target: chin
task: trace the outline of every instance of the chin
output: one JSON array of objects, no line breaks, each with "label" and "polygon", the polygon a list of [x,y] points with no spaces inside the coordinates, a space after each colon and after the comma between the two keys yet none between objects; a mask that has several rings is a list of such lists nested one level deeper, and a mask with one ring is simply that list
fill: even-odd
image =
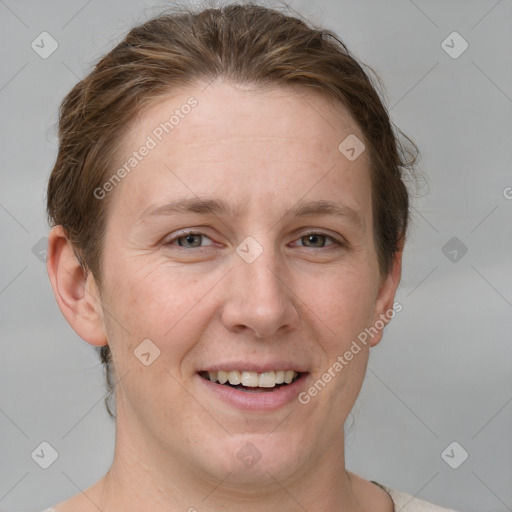
[{"label": "chin", "polygon": [[[209,461],[204,461],[209,467],[207,471],[214,475],[216,479],[222,480],[226,479],[225,483],[240,486],[253,486],[270,485],[275,486],[277,482],[284,482],[301,470],[309,457],[303,443],[296,443],[290,437],[289,433],[272,434],[239,435],[233,435],[225,445],[219,443],[207,452],[213,454]],[[212,466],[212,460],[217,462]]]}]

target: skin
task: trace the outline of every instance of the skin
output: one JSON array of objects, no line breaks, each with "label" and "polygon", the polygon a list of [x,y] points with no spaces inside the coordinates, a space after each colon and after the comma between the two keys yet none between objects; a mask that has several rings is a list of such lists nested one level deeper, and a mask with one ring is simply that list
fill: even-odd
[{"label": "skin", "polygon": [[[278,511],[321,510],[392,512],[393,505],[388,493],[345,469],[343,425],[357,397],[364,379],[370,347],[381,341],[381,331],[306,406],[295,400],[273,411],[240,411],[206,391],[196,371],[220,362],[279,359],[300,364],[308,370],[306,390],[344,353],[358,334],[391,309],[400,278],[401,253],[396,254],[391,272],[381,276],[375,250],[368,152],[350,162],[337,147],[351,133],[364,140],[361,131],[343,107],[306,88],[284,88],[254,91],[219,81],[207,87],[201,84],[163,99],[138,116],[120,150],[116,170],[155,128],[192,95],[199,103],[111,192],[102,257],[102,285],[100,291],[92,275],[82,272],[60,225],[51,230],[47,270],[59,305],[68,322],[84,340],[95,346],[110,344],[115,366],[117,414],[115,456],[109,472],[95,485],[56,507],[59,512],[117,511],[224,510]],[[140,217],[146,210],[184,197],[222,199],[237,213],[186,213]],[[288,212],[299,204],[323,199],[353,209],[354,217],[319,214],[298,217]],[[148,337],[160,349],[160,356],[149,366],[142,365],[132,351]],[[248,235],[254,238],[264,251],[253,263],[246,263],[235,250]],[[257,447],[262,459],[247,468],[236,455],[248,441]],[[180,247],[177,239],[187,227],[206,236],[192,239],[202,246]],[[305,234],[323,234],[313,242]]]}]

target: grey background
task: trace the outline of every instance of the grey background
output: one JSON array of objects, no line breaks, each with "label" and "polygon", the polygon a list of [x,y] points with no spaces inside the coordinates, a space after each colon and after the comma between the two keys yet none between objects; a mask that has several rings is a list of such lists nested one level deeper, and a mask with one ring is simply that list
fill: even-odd
[{"label": "grey background", "polygon": [[[372,353],[363,390],[347,427],[347,465],[357,474],[457,510],[486,512],[512,510],[512,387],[510,325],[512,294],[510,218],[512,190],[512,136],[511,1],[330,0],[294,1],[291,6],[316,22],[337,31],[357,56],[376,70],[386,85],[387,99],[395,123],[416,141],[422,153],[421,168],[429,182],[414,203],[412,228],[405,253],[402,284],[397,297],[404,307],[387,329],[383,341]],[[165,3],[118,0],[63,1],[0,0],[2,66],[0,79],[2,179],[0,213],[2,239],[0,287],[2,338],[0,420],[0,511],[38,511],[88,487],[107,471],[113,454],[114,429],[103,407],[103,373],[92,347],[79,339],[61,316],[52,293],[38,243],[49,232],[44,217],[45,185],[56,156],[56,121],[59,102],[98,57],[108,51],[131,25],[144,20]],[[45,471],[35,463],[30,454],[44,440],[58,450],[58,459]],[[45,60],[30,45],[42,31],[48,31],[60,46]],[[440,44],[455,30],[470,44],[459,58],[451,58]],[[454,440],[470,454],[467,460],[454,470],[440,456]],[[461,447],[449,453],[454,462],[461,458]],[[461,48],[460,42],[447,40],[453,51]],[[455,245],[442,249],[453,236]]]}]

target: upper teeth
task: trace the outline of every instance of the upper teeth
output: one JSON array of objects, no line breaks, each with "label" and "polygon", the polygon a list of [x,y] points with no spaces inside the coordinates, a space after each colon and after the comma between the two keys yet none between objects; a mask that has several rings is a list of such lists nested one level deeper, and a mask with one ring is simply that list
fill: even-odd
[{"label": "upper teeth", "polygon": [[207,372],[209,379],[213,382],[219,382],[223,384],[229,381],[230,385],[237,385],[241,384],[247,387],[264,387],[268,388],[273,387],[278,384],[290,384],[299,374],[293,370],[282,370],[259,373],[251,371],[236,371],[238,370],[226,371],[221,370],[219,371],[211,371]]}]

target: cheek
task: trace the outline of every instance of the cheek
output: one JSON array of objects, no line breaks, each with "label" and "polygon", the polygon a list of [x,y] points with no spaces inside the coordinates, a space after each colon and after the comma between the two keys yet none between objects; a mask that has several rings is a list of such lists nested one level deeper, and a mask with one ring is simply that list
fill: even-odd
[{"label": "cheek", "polygon": [[[199,295],[204,286],[188,280],[188,286],[171,271],[146,273],[140,268],[136,269],[118,266],[110,275],[105,285],[108,287],[112,313],[106,323],[108,337],[114,363],[117,379],[123,379],[119,401],[126,400],[136,409],[142,411],[150,417],[154,412],[155,403],[186,402],[187,397],[182,388],[178,383],[181,379],[182,362],[202,331],[202,323],[206,315]],[[154,392],[155,388],[160,390],[157,396]],[[172,418],[166,418],[171,426]]]},{"label": "cheek", "polygon": [[309,290],[310,298],[305,309],[308,313],[306,322],[312,322],[316,327],[317,348],[321,350],[322,356],[318,367],[314,368],[313,377],[306,391],[309,410],[312,416],[316,415],[321,419],[325,429],[333,428],[332,434],[345,421],[358,396],[365,376],[369,354],[369,345],[359,341],[358,336],[372,323],[375,301],[376,285],[368,268],[359,269],[353,268],[324,280],[322,287]]},{"label": "cheek", "polygon": [[185,273],[183,268],[174,266],[170,269],[166,264],[149,266],[139,265],[133,260],[126,262],[124,266],[118,265],[109,276],[107,286],[112,307],[112,317],[108,327],[109,343],[118,354],[133,358],[133,352],[143,340],[150,339],[161,352],[161,360],[172,365],[173,361],[179,362],[193,343],[193,337],[197,338],[208,321],[207,307],[208,301],[204,300],[212,286],[210,277],[191,276]]},{"label": "cheek", "polygon": [[323,278],[320,282],[316,281],[314,286],[305,282],[303,286],[303,297],[308,309],[312,311],[317,319],[316,321],[328,335],[322,338],[331,350],[340,350],[353,339],[372,322],[375,304],[375,299],[377,291],[377,283],[372,279],[373,273],[370,268],[365,267],[359,268],[353,267],[346,268]]}]

